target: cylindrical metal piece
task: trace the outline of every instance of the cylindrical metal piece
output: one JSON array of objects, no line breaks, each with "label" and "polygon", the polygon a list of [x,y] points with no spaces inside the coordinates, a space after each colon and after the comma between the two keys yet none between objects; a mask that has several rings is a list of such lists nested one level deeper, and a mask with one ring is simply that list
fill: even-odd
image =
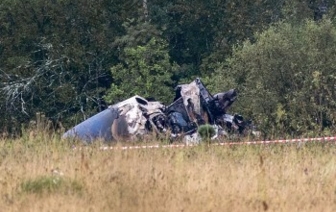
[{"label": "cylindrical metal piece", "polygon": [[114,138],[112,138],[111,127],[114,120],[114,119],[118,118],[118,108],[109,106],[110,107],[95,115],[77,125],[63,134],[63,138],[77,138],[85,142],[91,143],[92,141],[96,140],[101,139],[105,141],[110,141]]}]

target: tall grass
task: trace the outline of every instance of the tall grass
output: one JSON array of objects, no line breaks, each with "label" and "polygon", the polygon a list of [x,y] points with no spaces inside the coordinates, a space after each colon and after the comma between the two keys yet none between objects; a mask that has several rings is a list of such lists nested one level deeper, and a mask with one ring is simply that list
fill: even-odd
[{"label": "tall grass", "polygon": [[73,149],[67,141],[62,140],[56,135],[51,136],[41,133],[34,137],[24,136],[20,139],[0,141],[0,211],[189,211],[336,211],[336,151],[335,144],[323,144],[319,143],[262,145],[248,146],[209,146],[205,144],[195,147],[180,149],[169,149],[113,150],[101,151],[99,143],[86,148]]}]

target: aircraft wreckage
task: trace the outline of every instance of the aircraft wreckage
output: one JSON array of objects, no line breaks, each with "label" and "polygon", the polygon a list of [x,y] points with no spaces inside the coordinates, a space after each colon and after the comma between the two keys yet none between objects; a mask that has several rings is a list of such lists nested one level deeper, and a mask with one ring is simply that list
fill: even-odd
[{"label": "aircraft wreckage", "polygon": [[126,141],[143,139],[148,135],[163,135],[171,141],[179,139],[188,144],[201,142],[201,137],[198,130],[203,126],[212,127],[214,133],[211,137],[211,140],[232,134],[243,135],[249,134],[258,136],[260,134],[252,123],[244,120],[242,116],[237,114],[231,115],[226,113],[227,110],[237,98],[237,93],[234,88],[226,92],[211,95],[198,77],[192,83],[179,85],[175,88],[176,94],[173,103],[167,106],[157,101],[150,101],[138,95],[132,97],[126,100],[110,106],[101,112],[82,122],[66,132],[62,138],[75,138],[87,143],[100,139],[108,142],[113,141]]}]

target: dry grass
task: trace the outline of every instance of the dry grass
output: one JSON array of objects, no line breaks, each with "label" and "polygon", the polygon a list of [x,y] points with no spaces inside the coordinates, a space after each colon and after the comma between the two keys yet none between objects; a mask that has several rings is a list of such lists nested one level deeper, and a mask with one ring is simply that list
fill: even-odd
[{"label": "dry grass", "polygon": [[285,145],[220,147],[203,145],[196,147],[181,149],[165,149],[119,150],[101,151],[98,144],[82,150],[72,150],[70,145],[56,137],[45,137],[41,135],[33,139],[26,137],[16,140],[0,140],[0,205],[1,211],[144,211],[272,211],[336,211],[336,149],[334,144],[325,144]]}]

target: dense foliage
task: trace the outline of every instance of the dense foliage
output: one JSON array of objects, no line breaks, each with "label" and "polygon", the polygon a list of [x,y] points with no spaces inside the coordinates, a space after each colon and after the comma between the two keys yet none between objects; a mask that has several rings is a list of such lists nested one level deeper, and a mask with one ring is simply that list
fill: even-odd
[{"label": "dense foliage", "polygon": [[16,132],[34,118],[37,112],[43,112],[54,123],[62,123],[65,127],[69,127],[104,109],[108,105],[136,94],[155,98],[166,103],[172,100],[172,89],[179,83],[189,82],[197,76],[202,78],[213,93],[234,87],[239,88],[240,98],[235,106],[234,110],[254,119],[267,130],[291,134],[300,134],[310,131],[322,131],[334,124],[334,64],[332,60],[336,49],[335,43],[334,2],[327,0],[293,0],[228,1],[178,0],[167,1],[157,0],[128,1],[114,0],[30,0],[2,0],[0,4],[0,130],[5,131]]},{"label": "dense foliage", "polygon": [[334,59],[336,55],[336,25],[329,20],[325,20],[317,24],[311,20],[299,25],[280,23],[257,35],[255,43],[247,42],[234,49],[233,56],[229,59],[223,68],[219,68],[214,76],[218,75],[225,80],[216,81],[218,85],[226,82],[240,91],[240,105],[236,105],[237,109],[253,116],[263,124],[265,129],[273,130],[299,135],[309,132],[329,131],[328,127],[332,126],[336,120],[336,95],[334,87],[336,78],[336,63]]}]

